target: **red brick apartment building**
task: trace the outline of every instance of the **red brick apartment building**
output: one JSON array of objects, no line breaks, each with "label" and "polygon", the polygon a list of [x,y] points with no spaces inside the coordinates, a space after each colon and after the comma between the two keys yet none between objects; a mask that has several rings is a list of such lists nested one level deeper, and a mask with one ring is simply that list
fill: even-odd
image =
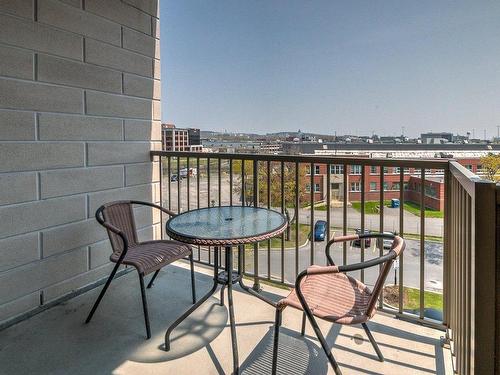
[{"label": "red brick apartment building", "polygon": [[[444,210],[444,176],[442,170],[426,169],[425,190],[425,203],[426,207],[438,210]],[[413,168],[404,168],[404,199],[411,202],[420,203],[420,195],[421,185],[420,170]],[[364,188],[366,201],[376,201],[380,199],[380,167],[370,166],[365,166],[365,184]],[[400,169],[396,167],[384,167],[384,199],[400,198]],[[348,201],[361,201],[361,176],[363,165],[349,165],[347,173],[347,185]],[[326,201],[327,187],[327,165],[323,164],[314,165],[314,202]],[[343,184],[343,165],[330,165],[330,184],[332,200],[343,200],[344,189]],[[458,162],[474,173],[480,173],[480,158],[472,158],[457,159]],[[308,179],[305,185],[306,192],[310,192],[310,183]],[[309,165],[306,172],[310,176]]]}]

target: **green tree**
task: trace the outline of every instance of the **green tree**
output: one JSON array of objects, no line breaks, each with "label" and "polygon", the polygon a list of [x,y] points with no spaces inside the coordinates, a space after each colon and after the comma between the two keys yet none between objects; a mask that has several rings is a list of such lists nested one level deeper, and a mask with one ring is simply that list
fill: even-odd
[{"label": "green tree", "polygon": [[[283,188],[281,185],[281,163],[277,162],[271,162],[269,170],[269,184],[270,207],[281,207],[282,197],[284,197],[285,207],[294,207],[296,199],[295,192],[296,184],[295,177],[295,163],[284,163],[283,173],[284,179]],[[268,179],[267,162],[259,162],[257,175],[258,181],[258,194],[260,206],[267,206],[268,202]],[[245,183],[244,188],[245,204],[249,205],[253,205],[254,199],[253,187],[254,179],[254,161],[244,161]],[[305,195],[305,188],[304,184],[306,172],[305,165],[299,164],[299,185],[298,190],[299,202],[302,201]],[[233,172],[235,176],[240,176],[243,168],[242,161],[233,161]],[[237,193],[244,194],[241,183],[234,188]]]},{"label": "green tree", "polygon": [[481,162],[482,168],[485,174],[485,178],[492,181],[500,182],[500,155],[496,155],[491,153],[486,156],[481,158]]}]

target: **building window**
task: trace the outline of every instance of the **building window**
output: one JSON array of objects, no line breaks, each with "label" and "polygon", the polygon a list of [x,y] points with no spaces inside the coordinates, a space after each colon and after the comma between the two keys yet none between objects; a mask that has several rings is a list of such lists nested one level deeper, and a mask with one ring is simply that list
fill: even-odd
[{"label": "building window", "polygon": [[392,186],[392,190],[400,190],[400,183],[398,182],[393,182]]},{"label": "building window", "polygon": [[351,168],[351,173],[354,175],[360,175],[361,173],[361,165],[352,165]]},{"label": "building window", "polygon": [[343,174],[344,172],[344,170],[343,165],[330,165],[330,173],[333,174]]},{"label": "building window", "polygon": [[393,170],[393,174],[400,174],[401,168],[399,167],[394,167]]},{"label": "building window", "polygon": [[387,167],[383,167],[384,174],[388,174],[389,172],[389,168]]},{"label": "building window", "polygon": [[389,186],[388,182],[384,182],[383,184],[384,190],[385,191],[389,190]]},{"label": "building window", "polygon": [[370,182],[370,191],[376,191],[377,189],[377,183],[375,182]]},{"label": "building window", "polygon": [[306,165],[306,175],[310,175],[311,174],[311,170],[310,165]]},{"label": "building window", "polygon": [[425,174],[428,175],[433,173],[432,169],[425,169]]},{"label": "building window", "polygon": [[308,183],[306,183],[305,186],[305,190],[306,192],[310,192],[311,188],[311,185]]},{"label": "building window", "polygon": [[404,174],[409,174],[410,172],[410,168],[404,168],[403,170]]},{"label": "building window", "polygon": [[353,192],[360,192],[361,190],[361,186],[359,182],[351,182],[350,185],[350,191]]},{"label": "building window", "polygon": [[370,169],[370,174],[378,174],[378,168],[375,166],[371,166]]},{"label": "building window", "polygon": [[469,164],[465,166],[469,171],[472,171],[473,170],[473,166]]},{"label": "building window", "polygon": [[320,175],[320,167],[319,165],[315,165],[315,167],[314,171],[315,175]]},{"label": "building window", "polygon": [[314,191],[317,192],[321,192],[320,184],[319,183],[315,183],[314,187]]},{"label": "building window", "polygon": [[431,185],[425,185],[425,194],[426,196],[435,197],[433,198],[437,197],[437,193],[435,187]]}]

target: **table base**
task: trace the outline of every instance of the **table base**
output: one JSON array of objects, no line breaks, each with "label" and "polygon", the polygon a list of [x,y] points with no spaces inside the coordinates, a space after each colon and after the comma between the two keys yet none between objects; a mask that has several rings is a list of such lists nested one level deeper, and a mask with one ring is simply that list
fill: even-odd
[{"label": "table base", "polygon": [[[215,293],[219,284],[222,284],[220,304],[224,305],[224,288],[227,287],[228,305],[230,323],[233,359],[233,363],[234,375],[239,375],[239,365],[236,332],[233,303],[232,288],[233,284],[238,283],[243,290],[276,307],[274,302],[260,295],[250,287],[246,286],[243,282],[242,264],[242,251],[244,251],[244,246],[239,246],[238,267],[238,271],[234,272],[232,268],[233,260],[233,256],[232,247],[225,247],[226,256],[225,257],[225,267],[226,271],[219,272],[218,256],[219,248],[217,247],[214,248],[214,270],[213,285],[209,292],[204,295],[173,323],[170,325],[165,334],[165,350],[170,351],[170,335],[175,328],[184,320],[207,300],[211,296]],[[231,281],[229,283],[228,270],[231,270]]]}]

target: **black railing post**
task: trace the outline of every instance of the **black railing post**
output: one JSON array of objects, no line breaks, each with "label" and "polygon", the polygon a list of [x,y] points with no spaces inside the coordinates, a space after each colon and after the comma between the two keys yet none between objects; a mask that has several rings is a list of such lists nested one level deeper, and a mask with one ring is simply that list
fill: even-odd
[{"label": "black railing post", "polygon": [[[258,175],[258,171],[259,163],[257,159],[253,159],[253,203],[254,207],[259,207],[259,192]],[[254,243],[254,283],[252,287],[257,292],[261,290],[259,278],[259,243]]]}]

